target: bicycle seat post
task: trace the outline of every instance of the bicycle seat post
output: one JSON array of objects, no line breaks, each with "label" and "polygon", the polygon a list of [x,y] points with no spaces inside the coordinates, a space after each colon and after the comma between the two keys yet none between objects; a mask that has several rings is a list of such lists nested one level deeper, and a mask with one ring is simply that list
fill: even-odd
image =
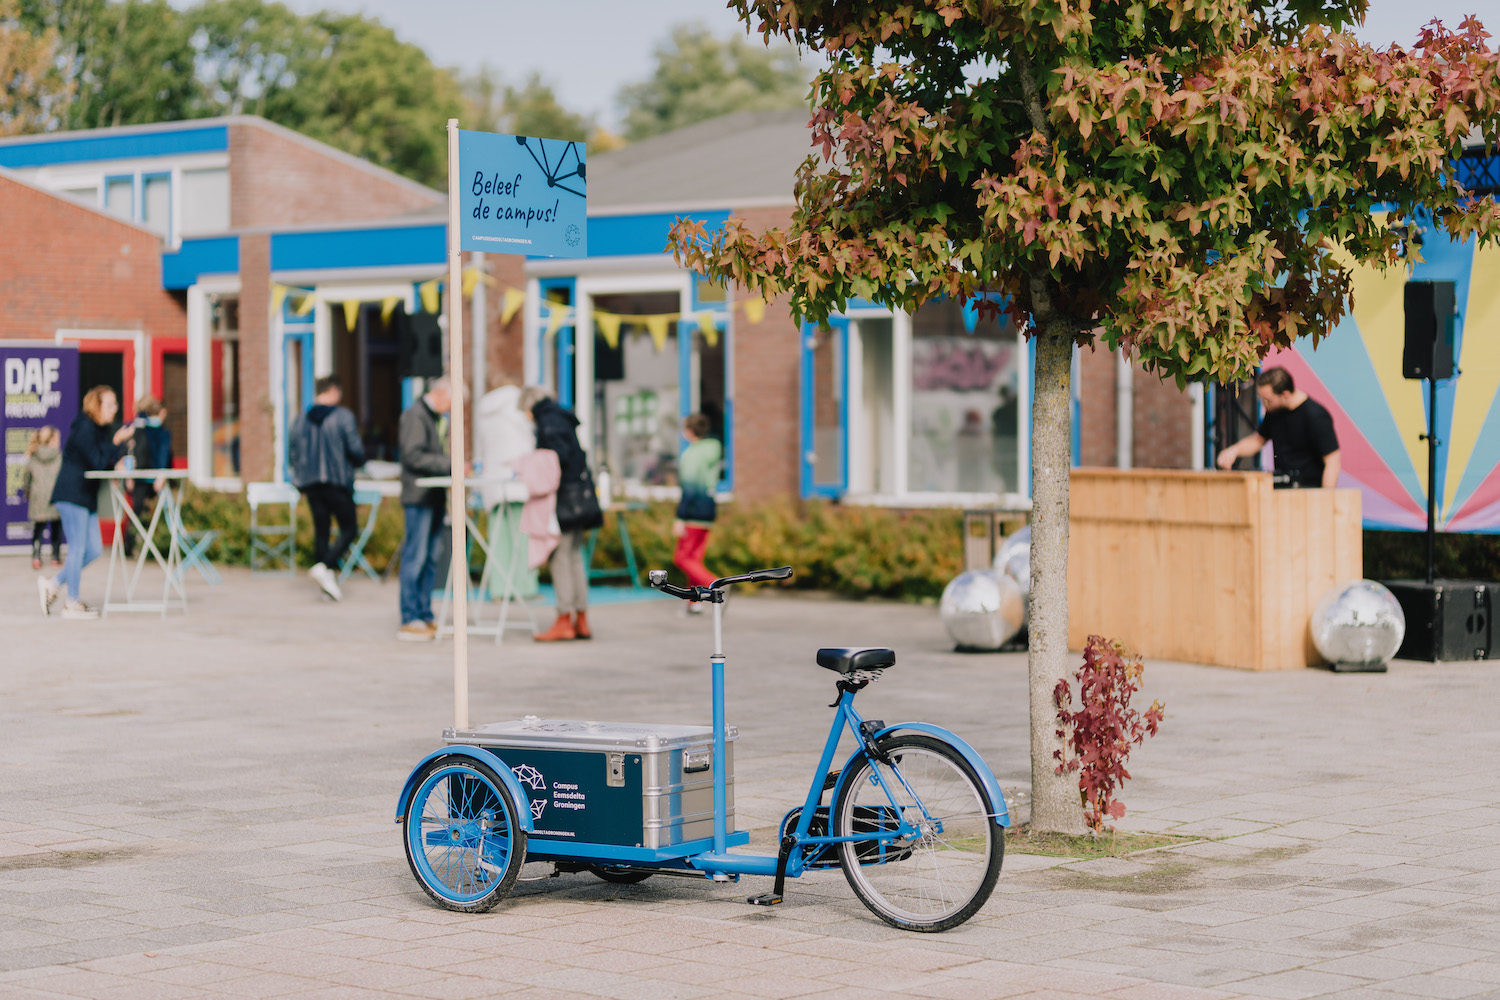
[{"label": "bicycle seat post", "polygon": [[711,602],[713,619],[714,651],[711,658],[713,737],[713,793],[714,813],[713,850],[716,855],[722,855],[726,852],[727,824],[725,711],[724,657],[722,638],[723,601]]}]

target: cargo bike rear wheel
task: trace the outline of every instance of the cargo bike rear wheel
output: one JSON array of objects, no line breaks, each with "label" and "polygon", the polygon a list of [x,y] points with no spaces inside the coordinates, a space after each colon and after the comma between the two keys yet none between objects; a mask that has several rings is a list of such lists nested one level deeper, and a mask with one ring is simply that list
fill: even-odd
[{"label": "cargo bike rear wheel", "polygon": [[518,806],[508,789],[491,768],[473,759],[450,757],[433,760],[419,773],[405,811],[403,843],[411,870],[428,895],[445,909],[474,913],[488,911],[511,891],[517,880],[526,853],[526,836],[518,821]]},{"label": "cargo bike rear wheel", "polygon": [[922,932],[944,931],[965,922],[986,903],[994,888],[1003,860],[1003,829],[994,822],[997,804],[990,802],[983,785],[961,753],[946,742],[924,735],[899,735],[878,741],[883,761],[864,756],[850,766],[832,813],[835,833],[842,837],[896,830],[904,821],[914,831],[909,835],[839,843],[843,871],[856,896],[878,917],[899,928]]}]

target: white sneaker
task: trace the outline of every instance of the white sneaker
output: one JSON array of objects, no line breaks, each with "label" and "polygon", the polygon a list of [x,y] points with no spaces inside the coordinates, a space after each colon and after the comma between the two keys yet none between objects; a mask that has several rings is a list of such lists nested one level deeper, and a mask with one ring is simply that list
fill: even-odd
[{"label": "white sneaker", "polygon": [[45,617],[52,614],[52,607],[58,597],[59,591],[53,581],[43,575],[37,578],[40,605]]},{"label": "white sneaker", "polygon": [[81,601],[65,600],[61,615],[63,619],[77,620],[92,620],[99,618],[99,611],[86,605]]},{"label": "white sneaker", "polygon": [[342,594],[335,575],[331,569],[322,563],[313,565],[309,571],[310,578],[319,585],[322,590],[336,601],[342,600]]}]

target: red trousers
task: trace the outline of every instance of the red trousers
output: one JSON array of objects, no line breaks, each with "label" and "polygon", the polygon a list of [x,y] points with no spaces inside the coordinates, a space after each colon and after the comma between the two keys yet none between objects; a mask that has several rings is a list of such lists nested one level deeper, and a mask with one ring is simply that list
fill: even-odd
[{"label": "red trousers", "polygon": [[687,525],[677,542],[673,561],[675,565],[683,571],[692,586],[707,586],[717,578],[707,570],[702,561],[711,529]]}]

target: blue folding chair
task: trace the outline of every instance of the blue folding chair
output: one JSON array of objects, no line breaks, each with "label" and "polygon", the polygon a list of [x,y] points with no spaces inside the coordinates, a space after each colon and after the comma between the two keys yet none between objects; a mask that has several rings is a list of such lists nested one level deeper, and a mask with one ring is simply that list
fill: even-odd
[{"label": "blue folding chair", "polygon": [[169,519],[169,529],[177,534],[182,555],[173,577],[180,582],[189,567],[196,569],[210,586],[218,586],[222,581],[222,577],[206,556],[207,549],[217,540],[219,533],[217,529],[190,531],[184,527],[181,504],[177,496],[172,495],[170,488],[163,490],[163,501],[169,504],[166,514]]},{"label": "blue folding chair", "polygon": [[342,585],[356,569],[363,570],[369,578],[378,582],[382,579],[366,559],[364,550],[375,529],[383,496],[376,488],[355,485],[354,494],[354,505],[368,507],[366,517],[360,534],[347,552],[341,564],[337,581]]}]

